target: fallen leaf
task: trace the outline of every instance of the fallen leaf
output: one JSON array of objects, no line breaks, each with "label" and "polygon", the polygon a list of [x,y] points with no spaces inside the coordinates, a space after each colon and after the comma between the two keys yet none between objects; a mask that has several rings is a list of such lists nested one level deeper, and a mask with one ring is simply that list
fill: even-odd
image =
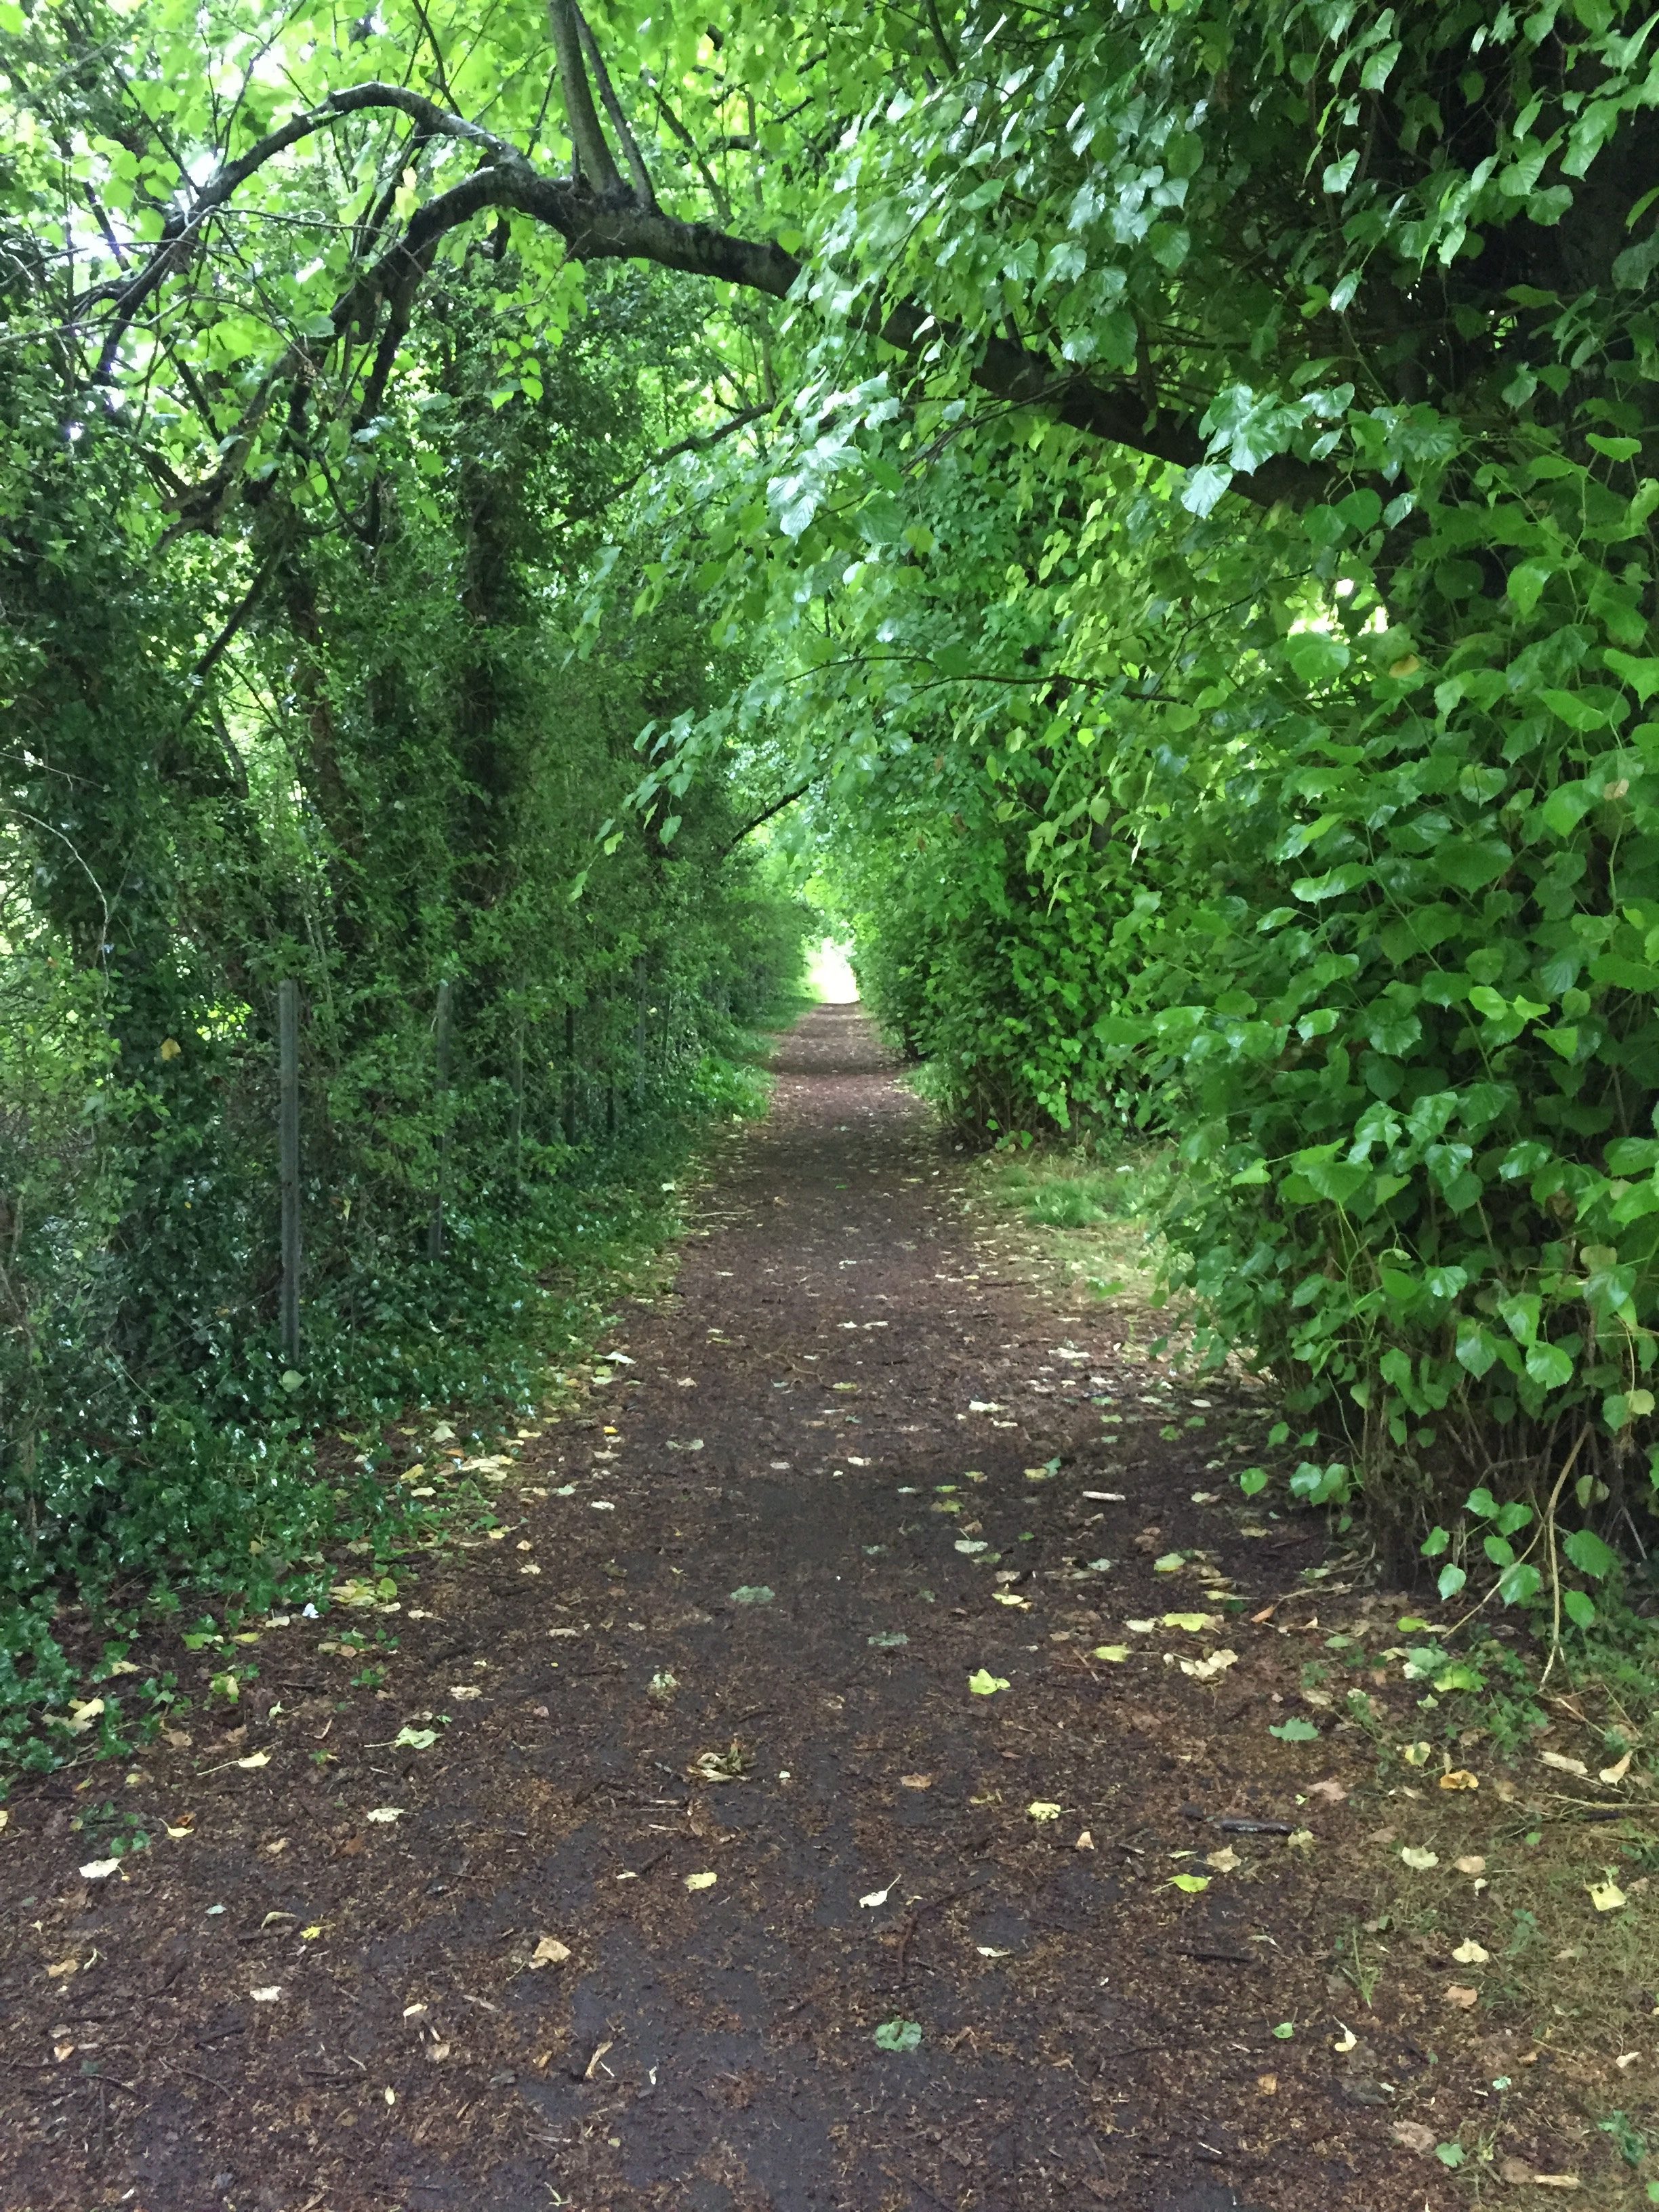
[{"label": "fallen leaf", "polygon": [[1243,1863],[1236,1850],[1230,1844],[1206,1856],[1205,1863],[1217,1872],[1230,1873],[1236,1870]]},{"label": "fallen leaf", "polygon": [[1533,2169],[1528,2162],[1514,2155],[1508,2155],[1498,2160],[1496,2170],[1498,2179],[1508,2185],[1528,2185],[1533,2179]]},{"label": "fallen leaf", "polygon": [[179,1825],[164,1824],[167,1838],[173,1839],[185,1839],[192,1837],[196,1833],[195,1815],[185,1816]]},{"label": "fallen leaf", "polygon": [[1278,2090],[1278,2076],[1273,2073],[1266,2073],[1257,2076],[1256,2084],[1258,2093],[1264,2095],[1276,2094]]},{"label": "fallen leaf", "polygon": [[274,2003],[280,1999],[282,1990],[280,1985],[270,1985],[265,1987],[252,1989],[249,1994],[252,2002],[262,2003]]},{"label": "fallen leaf", "polygon": [[365,1818],[370,1823],[386,1825],[393,1824],[402,1816],[404,1808],[387,1806],[372,1809],[366,1814]]},{"label": "fallen leaf", "polygon": [[548,1965],[562,1963],[571,1957],[570,1948],[557,1939],[544,1936],[538,1939],[526,1965],[532,1971]]},{"label": "fallen leaf", "polygon": [[1390,2131],[1395,2140],[1403,2147],[1420,2154],[1431,2155],[1437,2142],[1435,2132],[1422,2123],[1403,2119],[1393,2122]]},{"label": "fallen leaf", "polygon": [[1149,1634],[1153,1632],[1158,1625],[1155,1619],[1126,1620],[1125,1626],[1131,1632],[1138,1634]]},{"label": "fallen leaf", "polygon": [[731,1602],[744,1605],[756,1605],[769,1604],[774,1601],[775,1594],[769,1585],[744,1585],[732,1591],[730,1595]]},{"label": "fallen leaf", "polygon": [[1565,1756],[1550,1750],[1543,1750],[1539,1754],[1540,1762],[1557,1771],[1580,1779],[1589,1779],[1589,1769],[1583,1761]]},{"label": "fallen leaf", "polygon": [[718,1876],[714,1871],[702,1871],[687,1875],[684,1878],[684,1887],[692,1893],[708,1890],[715,1885]]},{"label": "fallen leaf", "polygon": [[982,1667],[969,1676],[968,1686],[971,1693],[981,1696],[988,1696],[1009,1688],[1010,1683],[1006,1678],[995,1677]]},{"label": "fallen leaf", "polygon": [[1358,2039],[1351,2028],[1343,2024],[1341,2036],[1333,2039],[1332,2049],[1340,2055],[1346,2055],[1358,2047]]},{"label": "fallen leaf", "polygon": [[1420,1847],[1407,1846],[1401,1848],[1399,1856],[1406,1865],[1418,1871],[1431,1871],[1439,1864],[1437,1856],[1433,1850]]},{"label": "fallen leaf", "polygon": [[246,1771],[256,1771],[263,1768],[269,1764],[270,1755],[268,1752],[259,1751],[238,1759],[234,1763],[238,1767]]},{"label": "fallen leaf", "polygon": [[1186,1563],[1185,1555],[1179,1552],[1171,1552],[1160,1556],[1152,1562],[1153,1571],[1165,1574],[1178,1571]]},{"label": "fallen leaf", "polygon": [[1468,2009],[1474,2008],[1479,2001],[1479,1991],[1474,1988],[1454,1984],[1448,1985],[1443,1993],[1444,2002],[1458,2008]]},{"label": "fallen leaf", "polygon": [[975,1947],[979,1955],[989,1959],[1003,1959],[1012,1955],[1012,1951],[983,1945]]},{"label": "fallen leaf", "polygon": [[1311,1853],[1316,1841],[1314,1832],[1304,1827],[1294,1830],[1285,1839],[1286,1849]]},{"label": "fallen leaf", "polygon": [[1585,1886],[1595,1909],[1600,1913],[1619,1910],[1627,1904],[1626,1897],[1613,1878],[1613,1870],[1607,1868],[1602,1882]]},{"label": "fallen leaf", "polygon": [[1401,1755],[1405,1763],[1414,1767],[1421,1767],[1426,1765],[1432,1753],[1432,1745],[1425,1741],[1419,1741],[1401,1747]]},{"label": "fallen leaf", "polygon": [[1216,1614],[1191,1612],[1170,1612],[1162,1616],[1162,1625],[1167,1628],[1174,1628],[1194,1633],[1202,1633],[1218,1627],[1222,1625],[1221,1617]]},{"label": "fallen leaf", "polygon": [[1486,1862],[1484,1856],[1477,1854],[1473,1854],[1459,1857],[1454,1862],[1456,1870],[1467,1875],[1474,1876],[1484,1874],[1486,1867]]},{"label": "fallen leaf", "polygon": [[1126,1662],[1130,1655],[1129,1647],[1121,1644],[1097,1646],[1091,1655],[1097,1659],[1114,1663]]},{"label": "fallen leaf", "polygon": [[67,1978],[79,1971],[80,1962],[76,1957],[70,1956],[46,1966],[46,1972],[49,1978],[57,1979]]},{"label": "fallen leaf", "polygon": [[417,1729],[405,1725],[392,1741],[393,1747],[410,1747],[422,1750],[431,1747],[437,1740],[437,1730],[429,1729]]},{"label": "fallen leaf", "polygon": [[1490,1962],[1491,1954],[1480,1944],[1473,1938],[1466,1940],[1450,1954],[1454,1962],[1463,1966],[1481,1965]]},{"label": "fallen leaf", "polygon": [[1328,1803],[1338,1804],[1346,1802],[1349,1794],[1342,1784],[1334,1778],[1310,1784],[1308,1794]]},{"label": "fallen leaf", "polygon": [[106,1879],[118,1871],[120,1863],[118,1857],[83,1863],[77,1870],[83,1880],[98,1881]]},{"label": "fallen leaf", "polygon": [[1534,2172],[1530,2177],[1532,2185],[1569,2191],[1577,2191],[1584,2186],[1581,2179],[1575,2172],[1552,2173]]},{"label": "fallen leaf", "polygon": [[1079,1832],[1073,1848],[1079,1850],[1093,1851],[1096,1847],[1090,1830],[1085,1829]]},{"label": "fallen leaf", "polygon": [[1032,1801],[1027,1807],[1028,1816],[1034,1820],[1042,1824],[1059,1819],[1061,1808],[1059,1804],[1046,1801]]},{"label": "fallen leaf", "polygon": [[1182,1659],[1179,1662],[1180,1671],[1188,1677],[1201,1680],[1213,1680],[1237,1662],[1238,1655],[1231,1650],[1222,1648],[1199,1660]]},{"label": "fallen leaf", "polygon": [[999,1590],[993,1593],[995,1601],[1008,1607],[1024,1610],[1030,1610],[1030,1600],[1012,1591]]},{"label": "fallen leaf", "polygon": [[859,1901],[860,1907],[876,1909],[884,1906],[899,1878],[897,1875],[883,1889],[868,1893],[860,1897]]},{"label": "fallen leaf", "polygon": [[451,1686],[448,1694],[453,1699],[464,1702],[477,1699],[483,1694],[481,1686],[471,1684]]},{"label": "fallen leaf", "polygon": [[899,1787],[921,1791],[933,1786],[934,1778],[932,1774],[913,1773],[899,1777]]},{"label": "fallen leaf", "polygon": [[1444,1791],[1473,1791],[1479,1788],[1479,1778],[1470,1771],[1455,1769],[1443,1773],[1438,1778],[1438,1788]]},{"label": "fallen leaf", "polygon": [[1186,1893],[1195,1894],[1202,1892],[1209,1887],[1209,1877],[1183,1873],[1171,1877],[1170,1885]]},{"label": "fallen leaf", "polygon": [[1616,1763],[1599,1771],[1598,1779],[1605,1785],[1615,1786],[1624,1779],[1631,1766],[1633,1753],[1628,1749]]}]

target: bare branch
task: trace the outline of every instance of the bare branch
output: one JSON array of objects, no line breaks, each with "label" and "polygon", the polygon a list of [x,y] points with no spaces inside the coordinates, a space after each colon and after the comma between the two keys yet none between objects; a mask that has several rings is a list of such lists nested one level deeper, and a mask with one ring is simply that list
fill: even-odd
[{"label": "bare branch", "polygon": [[591,28],[575,0],[572,1],[583,52],[599,91],[600,96],[627,161],[633,180],[635,198],[642,207],[656,212],[658,204],[649,171],[625,114]]},{"label": "bare branch", "polygon": [[623,197],[627,193],[599,125],[585,64],[579,16],[573,0],[549,0],[550,22],[568,126],[581,174],[600,197]]}]

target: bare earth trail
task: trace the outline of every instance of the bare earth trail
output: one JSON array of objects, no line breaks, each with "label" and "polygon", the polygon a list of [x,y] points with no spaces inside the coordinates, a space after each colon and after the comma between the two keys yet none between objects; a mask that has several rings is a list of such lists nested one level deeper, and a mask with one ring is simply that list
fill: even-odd
[{"label": "bare earth trail", "polygon": [[[960,1166],[851,1009],[819,1009],[784,1043],[774,1113],[726,1151],[671,1295],[623,1309],[611,1382],[528,1448],[501,1504],[502,1540],[444,1557],[406,1598],[386,1690],[347,1689],[351,1665],[315,1652],[339,1620],[266,1633],[260,1656],[288,1711],[226,1747],[157,1748],[126,1796],[158,1829],[119,1879],[80,1882],[69,1777],[24,1787],[0,1847],[0,2203],[39,2212],[131,2204],[145,2212],[1058,2212],[1103,2203],[1133,2212],[1411,2212],[1449,2200],[1389,2143],[1387,2101],[1332,2057],[1338,2004],[1313,1936],[1364,1905],[1340,1890],[1352,1808],[1307,1795],[1333,1750],[1268,1739],[1306,1647],[1263,1627],[1141,1638],[1127,1665],[1091,1658],[1097,1644],[1137,1644],[1124,1620],[1205,1604],[1194,1573],[1153,1572],[1153,1556],[1200,1547],[1258,1604],[1292,1589],[1312,1539],[1244,1540],[1234,1498],[1194,1504],[1218,1425],[1167,1442],[1156,1368],[1123,1355],[1111,1305],[1060,1313],[986,1262],[962,1219]],[[1400,2088],[1425,2057],[1408,2037],[1382,2038],[1370,2063]],[[1174,1662],[1230,1639],[1240,1662],[1197,1680]],[[884,2051],[873,2033],[895,2020],[920,2026],[915,2049]],[[741,1779],[690,1778],[736,1745]],[[424,1752],[390,1741],[425,1722],[439,1733]],[[163,1841],[158,1821],[189,1813],[195,1837]]]}]

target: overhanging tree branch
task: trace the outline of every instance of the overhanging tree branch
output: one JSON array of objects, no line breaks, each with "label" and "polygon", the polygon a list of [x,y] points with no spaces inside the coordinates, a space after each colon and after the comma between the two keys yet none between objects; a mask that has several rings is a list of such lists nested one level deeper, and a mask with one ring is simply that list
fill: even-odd
[{"label": "overhanging tree branch", "polygon": [[[134,278],[97,295],[115,304],[97,375],[106,381],[135,315],[166,279],[188,260],[210,217],[260,167],[291,146],[352,113],[390,107],[410,117],[421,134],[475,147],[488,157],[477,171],[414,211],[404,236],[340,296],[332,313],[334,336],[371,339],[387,305],[394,325],[406,326],[415,295],[445,234],[489,208],[515,210],[556,232],[574,260],[637,259],[781,300],[792,294],[805,265],[775,242],[673,217],[628,189],[605,149],[599,188],[592,173],[605,144],[585,73],[573,0],[552,0],[555,25],[564,24],[580,85],[560,66],[582,142],[583,174],[573,179],[546,176],[510,143],[408,88],[372,82],[344,88],[267,136],[246,155],[216,171]],[[1079,371],[1058,376],[1050,360],[1004,336],[981,337],[938,323],[920,303],[903,303],[870,317],[871,332],[907,356],[940,337],[976,354],[968,374],[975,385],[1010,405],[1044,407],[1079,432],[1188,468],[1205,459],[1206,442],[1194,414],[1151,407],[1131,379],[1099,380]],[[1235,491],[1257,505],[1319,497],[1329,481],[1326,470],[1285,454],[1232,481]],[[296,342],[273,374],[272,384],[313,357],[309,342]],[[374,382],[381,392],[392,364],[384,341],[377,349]],[[219,476],[239,468],[247,446],[239,439]]]}]

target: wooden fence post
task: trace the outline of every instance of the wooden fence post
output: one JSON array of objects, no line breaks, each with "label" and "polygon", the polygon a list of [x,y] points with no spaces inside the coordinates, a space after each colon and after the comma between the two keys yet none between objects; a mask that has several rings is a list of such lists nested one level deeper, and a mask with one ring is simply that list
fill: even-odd
[{"label": "wooden fence post", "polygon": [[522,1146],[526,1071],[525,1053],[525,1022],[521,1014],[515,1026],[514,1052],[510,1083],[512,1100],[509,1132],[513,1179],[515,1190],[522,1190]]},{"label": "wooden fence post", "polygon": [[562,1128],[563,1140],[568,1146],[574,1147],[576,1140],[576,1078],[575,1058],[576,1013],[572,1003],[566,1006],[564,1023],[564,1046],[565,1065],[563,1081]]},{"label": "wooden fence post", "polygon": [[428,1235],[428,1258],[434,1262],[441,1258],[444,1248],[444,1194],[450,1135],[449,1117],[450,1052],[453,985],[447,977],[438,985],[434,1024],[434,1110],[439,1117],[436,1182]]},{"label": "wooden fence post", "polygon": [[279,1079],[279,1171],[281,1201],[281,1280],[279,1313],[282,1353],[291,1369],[298,1366],[301,1347],[301,1256],[300,1091],[299,1063],[300,994],[297,981],[290,978],[279,981],[277,994]]}]

